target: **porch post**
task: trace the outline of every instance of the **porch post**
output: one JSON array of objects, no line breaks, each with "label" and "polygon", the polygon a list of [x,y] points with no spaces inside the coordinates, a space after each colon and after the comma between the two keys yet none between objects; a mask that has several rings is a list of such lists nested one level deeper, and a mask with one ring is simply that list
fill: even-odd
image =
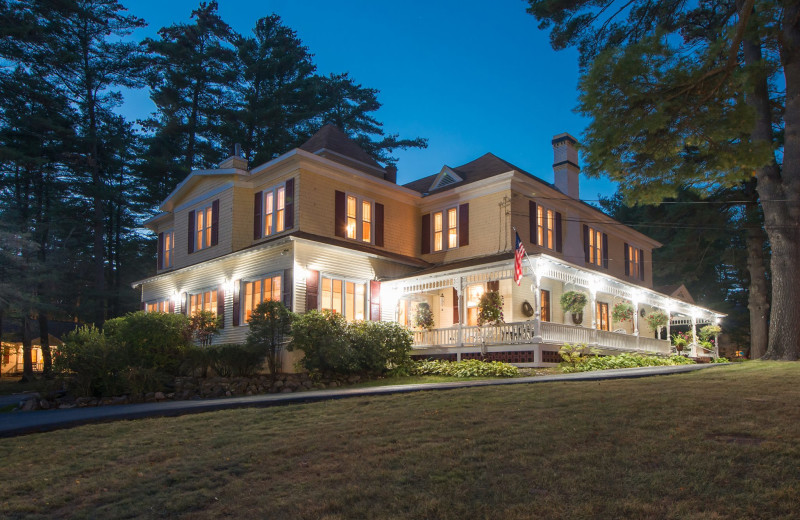
[{"label": "porch post", "polygon": [[668,308],[667,311],[667,317],[668,319],[666,327],[667,335],[666,339],[671,341],[671,312]]},{"label": "porch post", "polygon": [[691,357],[697,357],[697,340],[696,321],[696,317],[693,311],[691,318],[692,320],[692,334]]},{"label": "porch post", "polygon": [[535,305],[534,308],[534,339],[539,338],[539,342],[541,339],[541,292],[537,278],[537,282],[532,286],[534,294]]},{"label": "porch post", "polygon": [[633,323],[634,329],[633,334],[638,337],[639,335],[639,304],[638,300],[633,302],[634,306],[634,310]]},{"label": "porch post", "polygon": [[597,316],[596,293],[596,289],[593,283],[590,289],[591,322],[593,344],[596,346],[598,344],[597,335]]},{"label": "porch post", "polygon": [[[465,300],[463,292],[464,287],[463,281],[463,277],[459,277],[454,284],[457,293],[459,314],[458,333],[458,346],[463,348],[463,328],[466,317]],[[460,361],[460,351],[458,354],[458,358]]]},{"label": "porch post", "polygon": [[719,349],[718,345],[719,339],[719,335],[715,333],[714,340],[714,356],[715,358],[719,358]]}]

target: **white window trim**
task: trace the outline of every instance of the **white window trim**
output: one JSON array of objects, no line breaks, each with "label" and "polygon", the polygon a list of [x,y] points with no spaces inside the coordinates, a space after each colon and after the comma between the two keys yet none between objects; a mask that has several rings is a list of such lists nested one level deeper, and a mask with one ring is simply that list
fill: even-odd
[{"label": "white window trim", "polygon": [[[277,184],[263,190],[262,191],[261,220],[261,229],[263,237],[272,236],[287,231],[286,222],[286,217],[287,213],[286,206],[286,192],[285,190],[286,182],[284,182]],[[284,213],[283,218],[283,230],[277,230],[275,224],[275,216],[278,210],[277,206],[278,202],[278,190],[283,188],[284,198],[284,205],[283,209]],[[267,233],[266,227],[267,213],[267,193],[273,193],[272,202],[273,202],[271,215],[273,216],[273,230],[271,233]]]},{"label": "white window trim", "polygon": [[[207,287],[202,289],[192,290],[187,290],[186,305],[187,305],[186,314],[191,317],[191,298],[193,295],[204,294],[209,292],[213,292],[218,294],[218,287]],[[218,304],[214,306],[211,311],[217,317],[217,309]],[[203,301],[203,306],[205,306],[205,301]]]},{"label": "white window trim", "polygon": [[[284,270],[277,270],[261,275],[257,275],[240,280],[239,285],[239,310],[240,326],[249,326],[246,320],[246,284],[264,280],[265,279],[280,276],[281,280],[281,285],[280,289],[281,293],[279,301],[283,302],[284,284],[286,283]],[[263,295],[263,283],[261,289]]]},{"label": "white window trim", "polygon": [[[643,262],[643,254],[644,250],[636,245],[631,243],[627,243],[628,251],[628,262],[629,272],[628,276],[637,280],[639,280],[640,264],[644,263]],[[639,257],[640,249],[642,253],[642,258],[638,258],[635,262],[630,253],[635,253],[637,257]]]},{"label": "white window trim", "polygon": [[371,298],[370,289],[370,284],[368,280],[351,278],[323,273],[320,273],[319,285],[317,303],[317,308],[321,310],[323,309],[322,302],[323,286],[322,281],[324,277],[333,280],[338,280],[342,282],[342,316],[346,316],[347,310],[345,306],[346,302],[346,283],[348,282],[365,286],[365,298],[364,321],[368,321],[370,318]]},{"label": "white window trim", "polygon": [[[211,220],[213,220],[213,202],[195,208],[194,237],[195,242],[194,247],[194,252],[195,252],[207,249],[211,247],[211,231],[206,231],[211,229]],[[198,212],[199,213],[203,212],[203,220],[204,226],[201,233],[197,225]],[[206,217],[210,214],[210,217],[207,222]],[[200,240],[198,240],[198,235],[200,236]],[[208,243],[205,242],[207,238]]]},{"label": "white window trim", "polygon": [[[160,312],[169,313],[170,298],[163,298],[159,299],[155,299],[144,302],[145,306],[145,312]],[[148,311],[147,308],[150,305],[156,305],[163,302],[165,304],[166,310],[162,311]]]},{"label": "white window trim", "polygon": [[[164,243],[163,241],[162,265],[159,267],[162,269],[167,269],[173,267],[173,260],[175,248],[174,246],[175,232],[174,228],[162,232]],[[166,246],[166,240],[169,235],[171,239],[170,242],[171,246],[168,250]]]},{"label": "white window trim", "polygon": [[[536,219],[537,229],[536,228],[537,240],[540,226],[542,230],[542,238],[539,244],[539,246],[552,251],[556,250],[557,237],[556,236],[556,213],[558,213],[556,209],[537,203],[537,212]],[[548,211],[552,212],[553,217],[552,222],[552,228],[549,228],[547,224],[549,223],[547,216]],[[547,245],[548,231],[552,234],[552,247]],[[542,217],[540,221],[538,212],[542,211]]]},{"label": "white window trim", "polygon": [[[460,205],[456,204],[435,210],[430,213],[431,217],[431,238],[430,249],[431,253],[439,253],[450,250],[458,249],[460,238]],[[452,247],[448,247],[448,233],[449,229],[447,220],[448,212],[455,209],[456,215],[455,224],[456,234],[456,245]],[[442,249],[437,250],[435,247],[436,243],[435,216],[438,212],[442,214]]]},{"label": "white window trim", "polygon": [[[371,244],[375,244],[375,200],[349,192],[345,194],[345,238],[360,243]],[[356,234],[355,238],[348,237],[347,228],[349,216],[347,212],[349,197],[356,198]],[[370,205],[370,240],[363,240],[363,203],[367,201]]]}]

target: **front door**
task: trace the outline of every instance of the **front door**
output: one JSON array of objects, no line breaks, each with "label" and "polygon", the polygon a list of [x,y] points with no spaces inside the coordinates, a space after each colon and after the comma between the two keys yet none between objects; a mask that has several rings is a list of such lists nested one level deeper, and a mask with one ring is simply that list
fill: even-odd
[{"label": "front door", "polygon": [[608,303],[598,302],[596,304],[596,328],[600,330],[609,331],[609,312]]}]

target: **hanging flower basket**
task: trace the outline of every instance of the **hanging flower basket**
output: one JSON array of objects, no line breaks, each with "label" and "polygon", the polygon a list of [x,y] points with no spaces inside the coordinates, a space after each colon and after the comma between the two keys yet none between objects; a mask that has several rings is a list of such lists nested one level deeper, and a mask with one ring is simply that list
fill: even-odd
[{"label": "hanging flower basket", "polygon": [[498,325],[504,323],[503,308],[503,298],[497,291],[490,291],[484,293],[481,297],[478,304],[478,326],[489,325]]},{"label": "hanging flower basket", "polygon": [[560,304],[563,311],[575,314],[582,313],[587,303],[587,297],[585,293],[578,291],[568,291],[563,293],[560,299]]},{"label": "hanging flower basket", "polygon": [[657,330],[661,327],[666,325],[668,321],[668,317],[664,312],[660,311],[654,311],[646,316],[646,320],[648,324],[652,330]]},{"label": "hanging flower basket", "polygon": [[612,317],[614,321],[622,323],[632,320],[634,314],[634,310],[632,305],[628,303],[617,303],[619,304],[614,305],[612,312]]},{"label": "hanging flower basket", "polygon": [[414,320],[414,325],[425,330],[431,330],[434,325],[433,313],[428,303],[423,302],[418,304],[413,320]]}]

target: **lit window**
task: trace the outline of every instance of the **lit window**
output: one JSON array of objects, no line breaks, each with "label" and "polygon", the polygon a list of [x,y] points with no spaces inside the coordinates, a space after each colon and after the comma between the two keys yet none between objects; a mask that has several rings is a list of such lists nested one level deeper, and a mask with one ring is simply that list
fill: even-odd
[{"label": "lit window", "polygon": [[215,289],[189,295],[189,315],[193,315],[201,311],[207,311],[217,315],[217,290]]},{"label": "lit window", "polygon": [[[458,210],[456,207],[433,213],[433,251],[437,252],[446,249],[458,248]],[[445,232],[446,234],[446,243],[445,240]]]},{"label": "lit window", "polygon": [[371,243],[372,239],[373,203],[360,197],[352,195],[347,195],[346,202],[346,237],[350,239]]},{"label": "lit window", "polygon": [[196,210],[195,217],[195,250],[201,250],[207,248],[211,245],[212,225],[212,207],[210,204],[209,206]]},{"label": "lit window", "polygon": [[588,255],[589,263],[594,265],[601,266],[603,265],[603,236],[601,232],[591,228],[588,228]]},{"label": "lit window", "polygon": [[154,302],[147,303],[145,307],[145,311],[149,313],[154,312],[169,313],[169,301],[167,298],[166,300],[162,300]]},{"label": "lit window", "polygon": [[551,308],[550,291],[542,289],[541,292],[541,304],[540,317],[541,321],[547,322],[551,321]]},{"label": "lit window", "polygon": [[641,250],[637,248],[630,245],[626,245],[627,249],[627,257],[628,267],[627,271],[629,275],[638,278],[640,275],[640,266],[642,261],[641,254]]},{"label": "lit window", "polygon": [[253,311],[260,303],[267,300],[280,301],[282,296],[281,289],[281,275],[276,275],[249,282],[244,283],[244,322],[249,321]]},{"label": "lit window", "polygon": [[466,302],[467,310],[467,326],[476,326],[478,323],[478,305],[482,296],[485,292],[485,288],[483,284],[477,284],[475,285],[471,285],[467,287],[467,298]]},{"label": "lit window", "polygon": [[322,276],[320,308],[344,315],[347,321],[364,320],[366,315],[366,284],[326,277]]},{"label": "lit window", "polygon": [[174,232],[175,231],[171,230],[163,233],[163,248],[162,263],[161,268],[164,269],[172,267],[173,263],[174,235]]},{"label": "lit window", "polygon": [[609,331],[609,312],[608,303],[598,302],[596,304],[596,328],[600,330]]},{"label": "lit window", "polygon": [[281,232],[285,230],[285,185],[280,185],[263,191],[263,230],[264,236],[268,236],[272,234]]},{"label": "lit window", "polygon": [[537,230],[538,244],[546,248],[553,250],[555,247],[554,237],[555,225],[555,214],[554,210],[543,208],[540,204],[537,208]]}]

